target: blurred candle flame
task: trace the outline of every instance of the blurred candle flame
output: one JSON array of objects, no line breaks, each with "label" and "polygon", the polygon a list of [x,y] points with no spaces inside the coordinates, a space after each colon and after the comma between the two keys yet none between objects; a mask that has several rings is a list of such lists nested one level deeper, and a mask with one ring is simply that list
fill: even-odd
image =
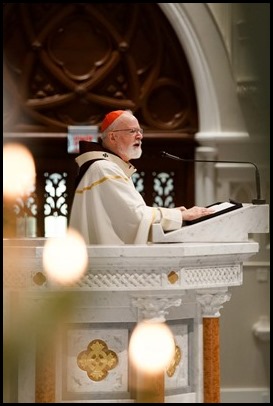
[{"label": "blurred candle flame", "polygon": [[16,143],[6,143],[3,148],[3,193],[6,198],[12,198],[29,193],[29,192],[35,183],[35,175],[36,177],[35,165],[33,157],[30,151],[24,146],[20,144]]},{"label": "blurred candle flame", "polygon": [[86,247],[83,237],[75,230],[69,227],[65,236],[58,238],[51,238],[47,240],[44,247],[43,262],[44,268],[50,279],[63,284],[72,283],[77,282],[87,269],[88,259]]},{"label": "blurred candle flame", "polygon": [[139,370],[152,374],[163,370],[169,365],[173,358],[175,353],[175,344],[172,332],[165,323],[154,322],[146,320],[137,325],[132,334],[129,345],[129,352],[130,360],[135,366]]}]

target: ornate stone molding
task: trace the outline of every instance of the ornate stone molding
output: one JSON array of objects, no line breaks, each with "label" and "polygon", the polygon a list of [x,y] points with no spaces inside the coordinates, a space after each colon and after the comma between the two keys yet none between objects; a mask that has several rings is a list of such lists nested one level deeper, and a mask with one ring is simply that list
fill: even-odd
[{"label": "ornate stone molding", "polygon": [[193,267],[185,267],[181,269],[181,273],[182,285],[184,288],[191,287],[199,288],[203,287],[205,288],[209,286],[227,286],[238,285],[242,284],[242,268],[240,264],[234,265],[213,266]]},{"label": "ornate stone molding", "polygon": [[79,281],[73,284],[61,285],[49,278],[43,268],[43,248],[44,240],[34,239],[36,246],[30,247],[26,241],[20,241],[21,247],[24,243],[24,255],[20,255],[15,252],[12,244],[4,247],[4,288],[13,289],[52,290],[63,288],[68,288],[75,291],[104,291],[137,292],[141,290],[157,293],[162,292],[167,294],[199,289],[211,288],[216,289],[242,285],[243,270],[242,263],[248,259],[251,254],[258,252],[258,244],[253,242],[243,243],[212,243],[208,244],[200,243],[194,244],[190,243],[178,244],[156,244],[138,247],[139,246],[119,247],[88,247],[88,255],[90,260],[87,272]]},{"label": "ornate stone molding", "polygon": [[132,298],[132,305],[138,309],[138,320],[147,319],[159,322],[163,322],[166,320],[165,317],[168,313],[166,309],[173,306],[177,306],[177,307],[181,305],[182,299],[178,297],[162,296],[137,296]]},{"label": "ornate stone molding", "polygon": [[230,300],[231,296],[231,293],[226,290],[219,290],[207,289],[203,291],[196,291],[196,297],[197,301],[201,304],[202,316],[205,317],[220,317],[220,313],[219,310],[224,307],[223,306],[224,303]]}]

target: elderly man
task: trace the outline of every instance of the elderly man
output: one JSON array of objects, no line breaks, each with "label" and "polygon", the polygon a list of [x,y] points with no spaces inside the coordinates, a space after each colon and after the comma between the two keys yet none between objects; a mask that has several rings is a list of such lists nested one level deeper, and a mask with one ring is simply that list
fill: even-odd
[{"label": "elderly man", "polygon": [[70,226],[79,231],[85,240],[86,244],[146,244],[149,240],[149,231],[153,223],[160,223],[164,231],[179,229],[182,225],[182,221],[191,220],[212,213],[212,209],[195,206],[187,210],[184,206],[174,208],[152,207],[147,206],[141,195],[135,188],[131,176],[136,170],[129,160],[141,158],[143,131],[140,127],[137,119],[131,111],[117,110],[107,114],[101,124],[101,142],[83,142],[83,146],[88,144],[88,151],[81,154],[76,159],[80,169],[70,216]]}]

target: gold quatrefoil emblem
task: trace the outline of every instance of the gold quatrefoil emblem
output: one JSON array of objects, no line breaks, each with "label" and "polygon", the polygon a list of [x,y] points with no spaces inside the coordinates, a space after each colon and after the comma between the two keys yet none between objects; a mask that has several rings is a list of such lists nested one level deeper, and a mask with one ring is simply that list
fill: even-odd
[{"label": "gold quatrefoil emblem", "polygon": [[103,340],[97,339],[89,343],[87,350],[80,352],[77,358],[77,363],[80,369],[86,372],[89,378],[94,381],[100,381],[106,378],[108,371],[116,367],[118,363],[118,358],[117,354],[113,351],[108,349],[107,344]]}]

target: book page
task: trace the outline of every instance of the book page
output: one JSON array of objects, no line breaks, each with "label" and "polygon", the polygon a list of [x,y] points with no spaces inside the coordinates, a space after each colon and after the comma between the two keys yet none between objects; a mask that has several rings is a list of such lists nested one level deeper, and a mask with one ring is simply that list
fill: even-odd
[{"label": "book page", "polygon": [[213,205],[211,205],[210,208],[213,208],[215,213],[219,211],[221,211],[234,206],[236,205],[233,203],[228,202],[224,202],[219,204]]}]

